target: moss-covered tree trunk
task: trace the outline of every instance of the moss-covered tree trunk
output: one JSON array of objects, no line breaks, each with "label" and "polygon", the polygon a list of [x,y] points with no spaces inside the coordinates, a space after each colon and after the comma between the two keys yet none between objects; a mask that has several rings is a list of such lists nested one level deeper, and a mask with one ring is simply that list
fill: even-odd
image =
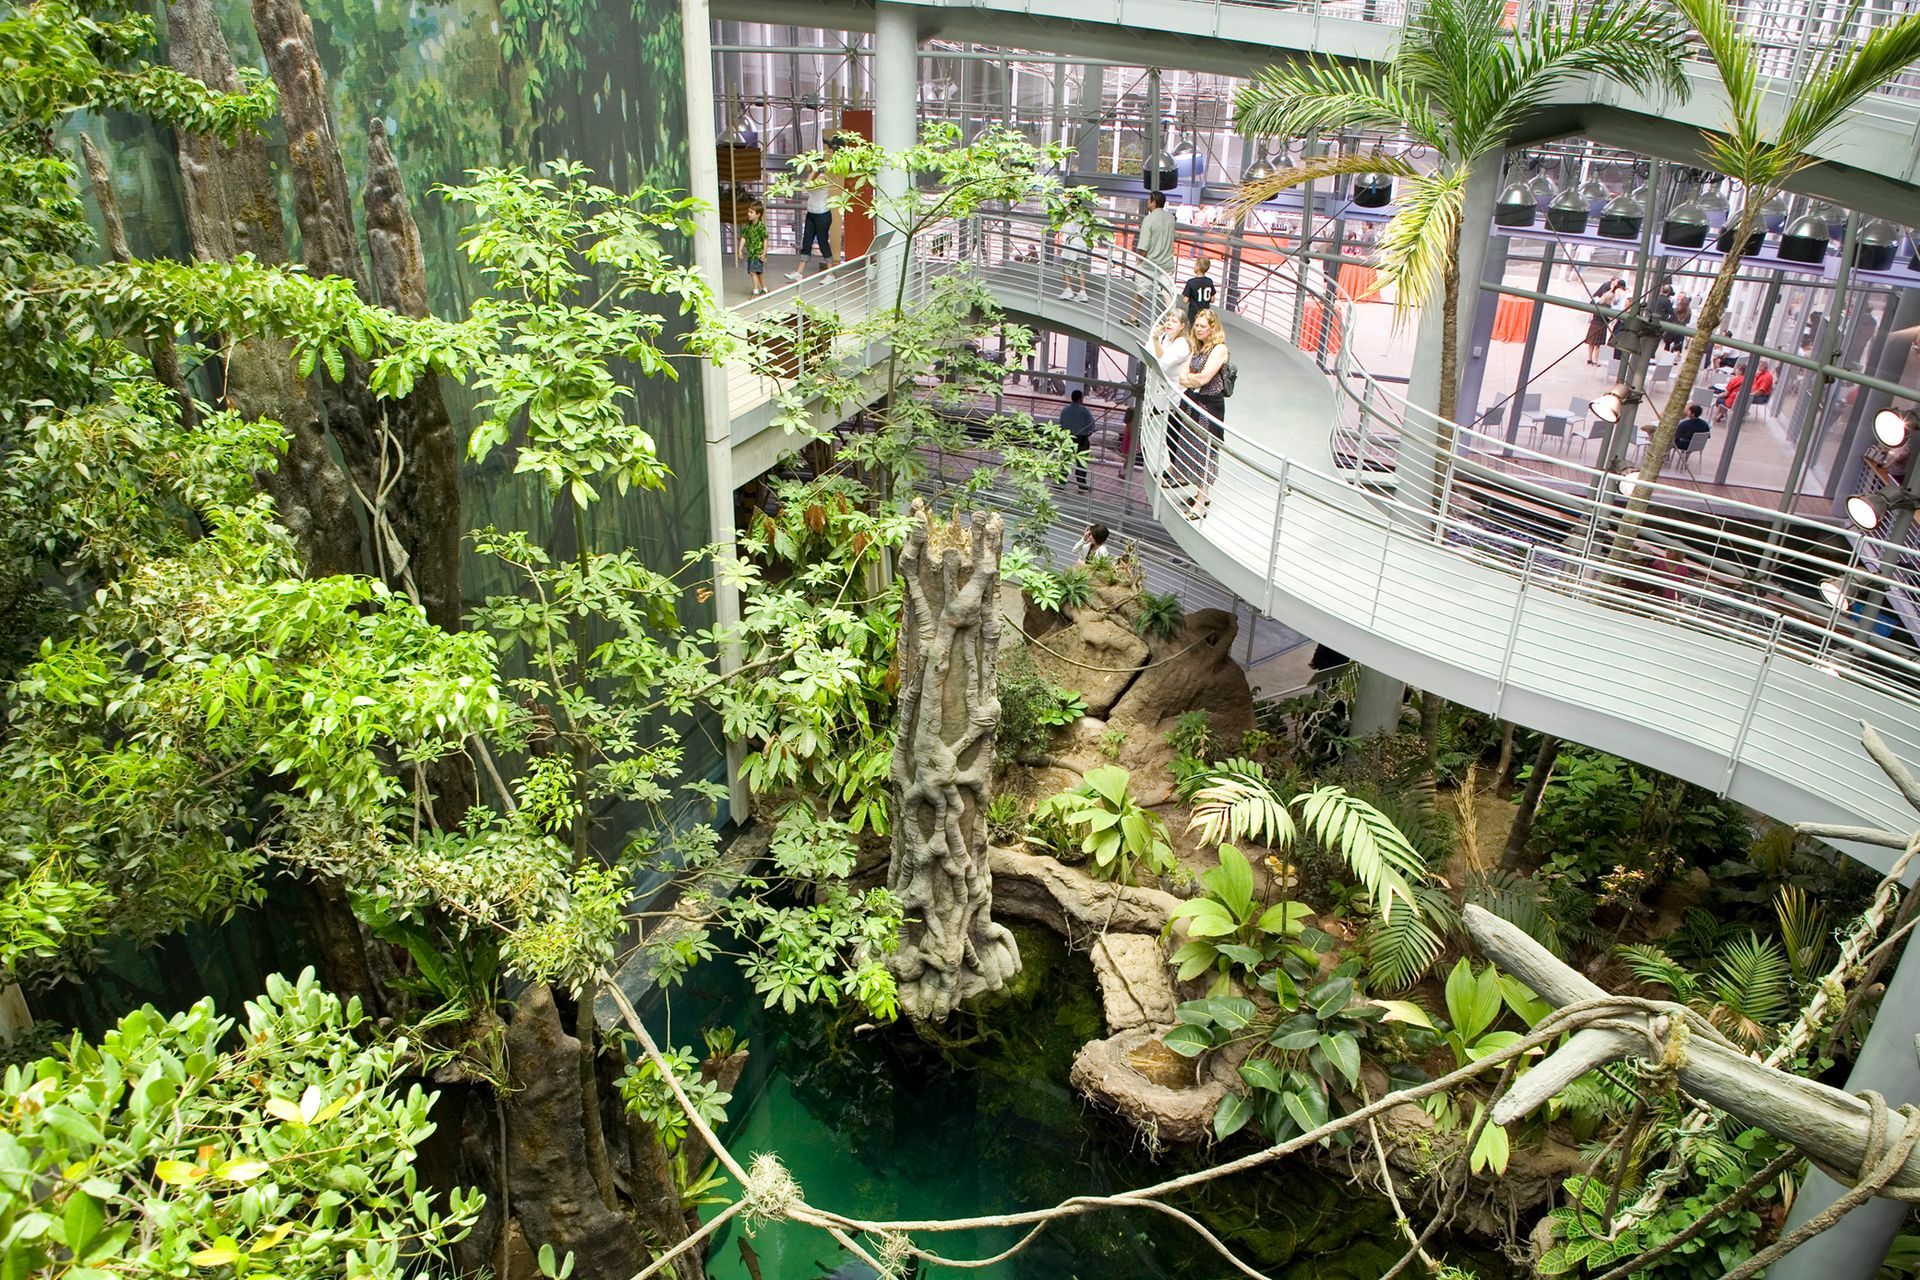
[{"label": "moss-covered tree trunk", "polygon": [[889,886],[902,902],[908,924],[893,963],[902,1008],[916,1020],[941,1020],[972,996],[996,990],[1020,970],[1020,956],[1011,934],[991,920],[992,885],[986,852],[994,736],[999,716],[996,675],[999,628],[999,562],[1003,526],[996,515],[975,515],[968,524],[935,520],[916,498],[912,530],[897,562],[904,593],[899,645],[900,703],[892,768],[895,814]]},{"label": "moss-covered tree trunk", "polygon": [[1559,751],[1560,739],[1551,735],[1543,735],[1537,748],[1526,787],[1519,802],[1514,822],[1511,827],[1501,861],[1502,868],[1509,871],[1517,871],[1524,861],[1526,849],[1543,794]]}]

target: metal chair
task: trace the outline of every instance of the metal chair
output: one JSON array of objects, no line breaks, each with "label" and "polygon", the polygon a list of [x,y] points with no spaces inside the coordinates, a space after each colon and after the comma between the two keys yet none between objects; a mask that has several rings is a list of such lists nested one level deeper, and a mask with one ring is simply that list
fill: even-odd
[{"label": "metal chair", "polygon": [[1521,401],[1521,411],[1519,421],[1521,428],[1533,432],[1536,437],[1540,434],[1542,403],[1542,393],[1528,392],[1523,394]]},{"label": "metal chair", "polygon": [[1566,452],[1569,420],[1568,415],[1560,413],[1546,413],[1543,418],[1539,434],[1542,440],[1559,439],[1561,451]]},{"label": "metal chair", "polygon": [[1693,458],[1703,456],[1712,433],[1705,431],[1698,431],[1690,438],[1685,448],[1679,452],[1679,457],[1682,467],[1697,480],[1698,477],[1693,468]]}]

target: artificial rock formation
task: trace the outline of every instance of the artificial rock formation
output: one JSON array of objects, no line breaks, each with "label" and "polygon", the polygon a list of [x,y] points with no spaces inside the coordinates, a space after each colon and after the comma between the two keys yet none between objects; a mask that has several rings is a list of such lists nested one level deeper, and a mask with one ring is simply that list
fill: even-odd
[{"label": "artificial rock formation", "polygon": [[902,902],[907,921],[893,964],[902,1009],[915,1019],[938,1021],[975,995],[997,990],[1020,970],[1020,956],[1011,933],[992,922],[992,881],[988,858],[986,813],[990,798],[994,735],[999,716],[996,680],[999,629],[999,561],[1003,526],[996,515],[974,515],[969,525],[933,519],[922,501],[915,499],[913,528],[896,566],[905,591],[898,649],[900,702],[892,771],[895,811],[889,886]]}]

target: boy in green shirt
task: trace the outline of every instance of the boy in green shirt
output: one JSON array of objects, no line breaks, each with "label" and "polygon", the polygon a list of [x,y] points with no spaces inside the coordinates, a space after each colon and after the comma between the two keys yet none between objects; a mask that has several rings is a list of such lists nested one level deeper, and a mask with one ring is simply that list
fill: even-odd
[{"label": "boy in green shirt", "polygon": [[756,297],[767,292],[764,276],[767,229],[763,219],[763,206],[757,200],[748,206],[746,222],[741,225],[736,241],[736,262],[744,256],[751,283],[750,297]]}]

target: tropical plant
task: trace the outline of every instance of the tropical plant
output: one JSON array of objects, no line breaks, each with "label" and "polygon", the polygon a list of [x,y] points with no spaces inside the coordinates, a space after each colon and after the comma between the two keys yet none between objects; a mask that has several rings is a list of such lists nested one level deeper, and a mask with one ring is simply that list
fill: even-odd
[{"label": "tropical plant", "polygon": [[1103,766],[1087,771],[1083,785],[1044,799],[1035,808],[1035,825],[1044,832],[1049,823],[1057,823],[1092,861],[1095,876],[1131,884],[1140,866],[1155,874],[1167,873],[1175,863],[1162,818],[1138,804],[1130,791],[1130,772],[1118,766]]},{"label": "tropical plant", "polygon": [[1284,901],[1268,906],[1255,898],[1252,868],[1243,854],[1231,844],[1220,845],[1220,864],[1199,877],[1204,893],[1181,904],[1173,914],[1168,930],[1184,921],[1187,940],[1172,956],[1180,981],[1191,981],[1212,968],[1218,972],[1214,994],[1222,994],[1236,966],[1250,973],[1269,961],[1301,935],[1311,911],[1304,903]]},{"label": "tropical plant", "polygon": [[1167,744],[1177,755],[1204,759],[1214,747],[1215,737],[1210,716],[1204,711],[1186,711],[1177,716],[1173,727],[1167,734]]},{"label": "tropical plant", "polygon": [[1678,1001],[1704,1012],[1714,1027],[1752,1048],[1763,1043],[1776,1025],[1785,1020],[1792,1011],[1792,982],[1790,961],[1778,942],[1751,931],[1726,943],[1705,974],[1697,974],[1677,962],[1661,948],[1648,944],[1624,944],[1617,950],[1639,981],[1665,986]]},{"label": "tropical plant", "polygon": [[1367,154],[1335,155],[1305,162],[1243,186],[1237,204],[1247,210],[1291,186],[1340,174],[1392,173],[1400,184],[1398,211],[1379,237],[1377,259],[1403,310],[1433,303],[1438,287],[1442,337],[1437,404],[1439,452],[1450,450],[1459,371],[1458,318],[1462,308],[1458,261],[1468,175],[1483,158],[1497,154],[1573,79],[1590,76],[1635,89],[1683,92],[1683,35],[1664,5],[1651,0],[1602,0],[1570,6],[1529,5],[1515,27],[1505,0],[1432,0],[1411,10],[1393,58],[1382,66],[1365,67],[1323,56],[1268,68],[1241,90],[1236,100],[1236,124],[1241,134],[1291,136],[1369,129],[1391,132],[1432,151],[1438,162],[1429,173],[1402,157]]},{"label": "tropical plant", "polygon": [[[1674,6],[1694,32],[1725,93],[1728,115],[1723,131],[1707,133],[1704,155],[1711,168],[1742,184],[1744,204],[1734,226],[1731,244],[1742,247],[1760,224],[1763,205],[1797,175],[1822,162],[1812,150],[1842,124],[1861,99],[1879,89],[1920,56],[1920,13],[1878,17],[1871,33],[1857,42],[1850,38],[1853,23],[1834,23],[1832,37],[1819,36],[1793,78],[1783,85],[1763,74],[1759,38],[1734,0],[1673,0]],[[1657,479],[1668,458],[1708,350],[1719,330],[1743,259],[1739,251],[1725,254],[1693,321],[1696,330],[1675,368],[1664,410],[1652,432],[1641,463],[1641,474]],[[1652,495],[1651,486],[1634,486],[1616,538],[1616,557],[1631,555],[1637,531]]]},{"label": "tropical plant", "polygon": [[212,1269],[313,1280],[349,1274],[395,1280],[446,1259],[445,1248],[465,1235],[481,1211],[483,1196],[456,1186],[437,1196],[419,1184],[418,1148],[436,1130],[430,1114],[438,1097],[409,1082],[419,1066],[414,1044],[374,1034],[359,1005],[324,992],[310,969],[293,982],[273,974],[263,994],[247,1004],[241,1031],[206,998],[170,1018],[147,1006],[126,1014],[95,1043],[76,1035],[44,1060],[6,1070],[0,1146],[0,1233],[8,1276],[177,1276]]},{"label": "tropical plant", "polygon": [[[1386,1002],[1404,1021],[1434,1029],[1453,1054],[1456,1066],[1463,1066],[1516,1044],[1524,1032],[1498,1026],[1508,1011],[1529,1027],[1550,1011],[1550,1007],[1523,984],[1490,965],[1476,973],[1471,962],[1462,957],[1449,974],[1445,984],[1446,1022],[1437,1027],[1417,1005]],[[1479,1108],[1485,1104],[1478,1103],[1471,1124],[1479,1124],[1479,1132],[1468,1160],[1473,1171],[1487,1169],[1504,1174],[1511,1151],[1510,1138],[1504,1127],[1490,1121],[1480,1124]],[[1446,1129],[1458,1128],[1461,1122],[1458,1100],[1447,1094],[1437,1094],[1428,1099],[1427,1108]]]},{"label": "tropical plant", "polygon": [[1136,620],[1136,628],[1141,635],[1169,639],[1179,632],[1185,620],[1184,609],[1176,595],[1156,593],[1142,590],[1137,597],[1138,616]]},{"label": "tropical plant", "polygon": [[1039,569],[1022,572],[1017,580],[1034,604],[1046,610],[1062,611],[1087,605],[1092,596],[1092,583],[1088,569],[1080,565],[1055,571]]},{"label": "tropical plant", "polygon": [[[1264,1012],[1246,997],[1214,996],[1180,1005],[1177,1024],[1163,1039],[1168,1048],[1189,1057],[1251,1041],[1254,1047],[1237,1071],[1249,1092],[1228,1092],[1213,1117],[1216,1137],[1230,1136],[1257,1118],[1268,1140],[1277,1142],[1318,1127],[1338,1112],[1338,1092],[1358,1088],[1363,1041],[1390,1010],[1365,996],[1359,959],[1347,960],[1322,977],[1313,951],[1303,948],[1260,974],[1260,985],[1274,996],[1278,1008]],[[1352,1143],[1350,1132],[1329,1140],[1338,1146]]]},{"label": "tropical plant", "polygon": [[989,803],[987,816],[990,837],[994,842],[1004,845],[1017,843],[1024,838],[1028,824],[1028,816],[1025,805],[1019,796],[1010,793],[1002,792],[995,794]]},{"label": "tropical plant", "polygon": [[1419,909],[1413,885],[1428,875],[1426,860],[1378,808],[1335,785],[1319,785],[1288,799],[1279,795],[1264,767],[1236,756],[1211,767],[1194,796],[1192,827],[1205,843],[1251,839],[1283,851],[1293,846],[1299,833],[1291,810],[1299,808],[1301,825],[1323,847],[1339,855],[1367,889],[1383,919],[1393,916],[1397,903],[1415,914]]}]

